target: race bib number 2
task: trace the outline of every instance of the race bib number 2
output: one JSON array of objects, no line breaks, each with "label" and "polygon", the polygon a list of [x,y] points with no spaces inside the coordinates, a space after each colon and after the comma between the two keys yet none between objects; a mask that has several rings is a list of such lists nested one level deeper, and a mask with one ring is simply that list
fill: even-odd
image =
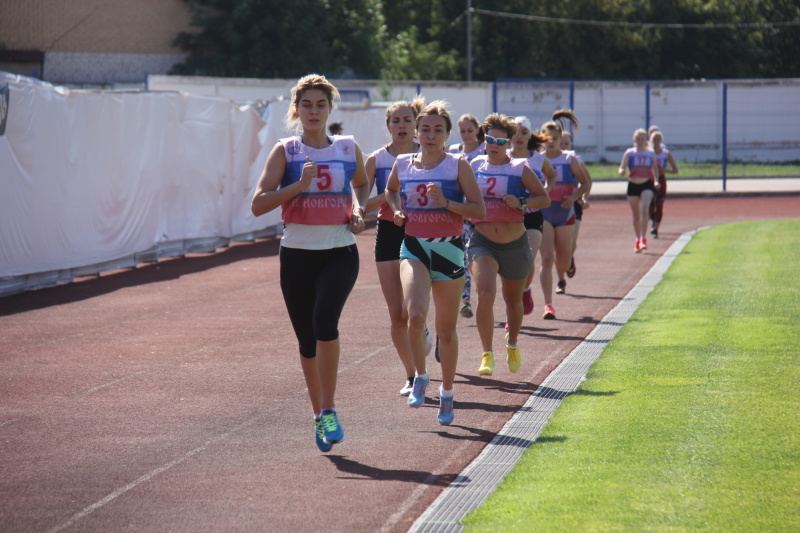
[{"label": "race bib number 2", "polygon": [[330,193],[341,193],[345,188],[345,172],[343,164],[334,162],[330,162],[317,165],[318,174],[309,187],[308,192],[321,194]]},{"label": "race bib number 2", "polygon": [[482,194],[484,198],[502,198],[508,191],[508,176],[481,176],[478,181]]}]

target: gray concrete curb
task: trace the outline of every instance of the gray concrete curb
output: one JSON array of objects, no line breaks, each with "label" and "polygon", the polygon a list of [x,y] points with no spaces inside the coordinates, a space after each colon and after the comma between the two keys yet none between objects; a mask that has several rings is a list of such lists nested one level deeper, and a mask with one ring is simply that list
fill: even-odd
[{"label": "gray concrete curb", "polygon": [[690,231],[679,237],[638,283],[601,321],[597,326],[562,362],[544,381],[531,396],[524,406],[513,416],[473,462],[464,469],[461,473],[414,523],[409,531],[415,533],[461,532],[465,527],[458,523],[471,511],[479,507],[497,487],[500,482],[514,467],[526,449],[535,442],[550,417],[566,396],[573,392],[584,379],[589,368],[617,333],[627,322],[639,306],[660,281],[673,262],[697,231]]}]

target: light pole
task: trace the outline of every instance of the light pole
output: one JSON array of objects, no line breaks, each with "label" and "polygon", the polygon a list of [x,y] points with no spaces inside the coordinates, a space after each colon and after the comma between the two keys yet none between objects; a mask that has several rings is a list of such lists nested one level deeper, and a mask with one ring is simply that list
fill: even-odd
[{"label": "light pole", "polygon": [[467,81],[470,82],[472,81],[472,0],[467,0],[467,72]]}]

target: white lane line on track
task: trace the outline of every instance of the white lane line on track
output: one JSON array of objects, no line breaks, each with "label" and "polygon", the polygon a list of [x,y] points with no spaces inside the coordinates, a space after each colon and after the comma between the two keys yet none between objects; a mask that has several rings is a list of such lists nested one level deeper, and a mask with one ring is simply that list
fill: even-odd
[{"label": "white lane line on track", "polygon": [[85,508],[60,524],[49,530],[47,533],[54,533],[64,529],[72,525],[79,520],[114,500],[120,496],[164,472],[194,456],[204,451],[215,444],[227,438],[231,435],[254,424],[261,419],[265,418],[269,411],[253,417],[241,423],[230,430],[211,439],[183,455],[149,472],[130,483],[115,490],[103,498],[91,505]]},{"label": "white lane line on track", "polygon": [[[183,455],[145,474],[128,484],[113,491],[100,500],[88,506],[57,526],[47,531],[47,533],[54,533],[69,527],[81,519],[111,502],[122,495],[177,465],[206,450],[215,444],[226,439],[235,433],[251,426],[276,409],[272,409],[242,422],[230,430],[211,439]],[[341,368],[339,374],[368,360],[383,351],[394,346],[389,344],[375,350]]]}]

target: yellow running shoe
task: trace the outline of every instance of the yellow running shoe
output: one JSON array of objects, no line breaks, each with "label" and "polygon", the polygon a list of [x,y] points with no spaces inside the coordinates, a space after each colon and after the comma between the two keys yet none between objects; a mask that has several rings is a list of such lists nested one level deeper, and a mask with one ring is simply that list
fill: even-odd
[{"label": "yellow running shoe", "polygon": [[513,373],[515,373],[519,371],[521,367],[521,354],[518,346],[512,347],[508,345],[508,332],[505,337],[506,341],[507,357],[507,362],[509,370]]},{"label": "yellow running shoe", "polygon": [[479,375],[486,376],[492,376],[495,363],[494,357],[492,352],[484,352],[482,355],[482,362],[480,367],[478,371]]}]

